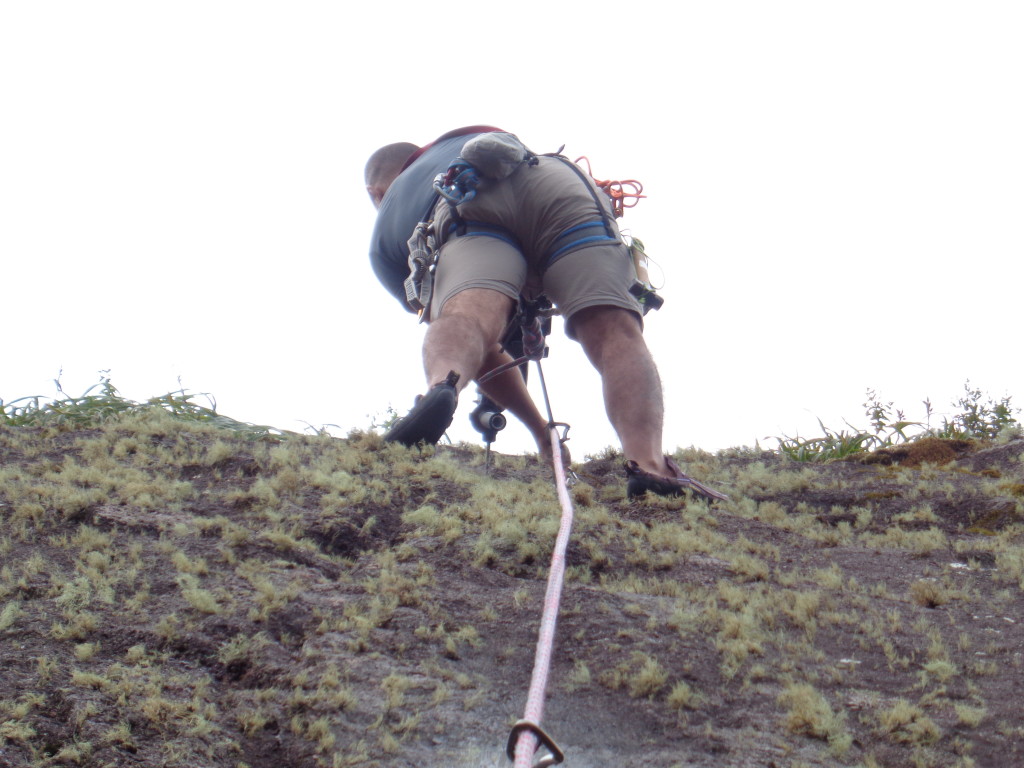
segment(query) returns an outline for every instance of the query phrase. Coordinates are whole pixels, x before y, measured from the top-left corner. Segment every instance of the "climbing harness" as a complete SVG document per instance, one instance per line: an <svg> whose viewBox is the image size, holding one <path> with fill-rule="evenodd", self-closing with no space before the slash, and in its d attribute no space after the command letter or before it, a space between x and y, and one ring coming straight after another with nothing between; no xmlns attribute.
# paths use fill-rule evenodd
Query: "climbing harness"
<svg viewBox="0 0 1024 768"><path fill-rule="evenodd" d="M571 227L558 235L542 261L544 271L560 257L582 246L603 242L626 242L637 276L629 290L640 305L643 315L665 303L651 283L647 268L649 258L639 237L621 237L613 219L622 216L625 208L634 206L643 196L641 183L635 180L598 180L593 175L588 157L580 157L574 162L562 154L563 146L554 153L543 155L562 162L572 169L591 192L600 218ZM470 158L487 178L498 179L507 177L523 162L533 165L540 160L511 134L493 133L476 137L465 145L459 157L433 182L437 194L448 202L453 220L447 235L482 235L502 239L519 248L511 234L499 227L462 219L457 208L476 194L481 179L465 158ZM518 316L510 323L510 329L520 328L519 351L508 350L508 340L513 330L507 331L501 344L515 359L479 377L479 384L521 365L525 374L527 362L545 357L548 351L542 339L550 332L550 317L558 312L542 295L536 302L526 302L521 296ZM482 436L486 444L485 466L489 468L491 444L506 422L496 429L486 421L502 410L481 392L477 409L470 414L471 423ZM594 187L604 192L611 199L613 216L609 216ZM586 173L581 167L580 162L586 163Z"/></svg>
<svg viewBox="0 0 1024 768"><path fill-rule="evenodd" d="M484 222L466 221L459 212L459 206L475 198L482 178L501 180L510 175L522 164L535 165L539 159L514 135L503 132L486 132L468 140L455 160L450 163L446 171L437 175L432 184L435 193L427 209L408 242L408 256L409 275L404 282L406 301L413 310L418 312L421 322L427 319L433 288L433 277L437 261L437 238L430 216L440 199L448 204L452 220L448 235L484 235L504 240L518 247L514 237L504 229Z"/></svg>
<svg viewBox="0 0 1024 768"><path fill-rule="evenodd" d="M419 315L421 321L426 320L432 295L437 241L430 215L439 200L444 200L448 206L452 220L446 235L480 235L498 238L518 247L515 238L504 228L483 222L465 220L459 210L460 206L476 197L483 179L500 180L508 177L521 165L535 166L540 159L514 135L500 131L480 134L467 141L460 153L433 181L434 196L423 218L417 225L408 243L409 274L404 283L406 301ZM595 178L588 157L582 156L573 161L561 154L563 146L557 152L544 155L563 162L582 179L594 198L600 218L571 227L554 238L552 250L542 257L541 272L562 256L582 246L603 242L622 242L613 220L623 216L625 209L633 207L644 197L642 184L636 180L603 180ZM651 285L644 266L648 258L641 242L634 237L629 248L634 263L637 279L629 290L638 299L644 314L663 305L664 301ZM611 200L612 217L608 216L595 191L595 186Z"/></svg>
<svg viewBox="0 0 1024 768"><path fill-rule="evenodd" d="M584 173L580 169L581 161L586 163L587 173L597 187L611 199L614 218L621 218L624 214L624 209L633 207L646 196L642 194L643 186L638 180L600 180L594 177L588 157L582 156L570 163L564 156L558 155L582 177ZM639 238L629 237L628 248L633 261L636 278L629 290L641 306L643 316L651 310L660 309L664 302L651 284L647 268L649 258ZM560 251L549 257L548 264L560 255ZM560 250L564 250L586 240L574 242Z"/></svg>

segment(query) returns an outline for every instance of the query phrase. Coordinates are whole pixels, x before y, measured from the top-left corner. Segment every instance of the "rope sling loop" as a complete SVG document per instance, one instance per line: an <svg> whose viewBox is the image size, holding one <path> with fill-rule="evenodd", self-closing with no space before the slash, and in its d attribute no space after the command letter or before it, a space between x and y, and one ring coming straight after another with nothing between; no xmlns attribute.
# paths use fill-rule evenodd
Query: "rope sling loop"
<svg viewBox="0 0 1024 768"><path fill-rule="evenodd" d="M642 184L636 180L598 180L593 174L589 159L585 156L581 156L574 161L577 165L584 161L588 173L594 180L597 186L611 198L614 217L621 218L624 214L624 209L635 207L640 200L647 196L642 194L643 188Z"/></svg>

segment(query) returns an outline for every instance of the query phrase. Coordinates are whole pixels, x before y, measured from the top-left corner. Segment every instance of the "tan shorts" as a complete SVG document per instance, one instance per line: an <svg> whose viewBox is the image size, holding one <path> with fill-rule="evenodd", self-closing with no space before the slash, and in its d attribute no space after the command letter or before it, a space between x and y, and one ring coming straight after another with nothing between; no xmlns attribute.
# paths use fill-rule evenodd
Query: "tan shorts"
<svg viewBox="0 0 1024 768"><path fill-rule="evenodd" d="M450 233L453 223L448 204L442 201L436 206L434 224L440 246L430 319L438 317L447 299L468 288L489 288L517 300L521 294L530 299L543 292L561 312L566 322L566 334L575 339L570 319L583 308L594 306L614 306L632 311L642 325L641 306L628 290L635 279L633 264L612 217L609 199L585 176L581 178L565 161L542 156L536 166L522 166L504 181L483 180L475 198L459 206L459 215L467 224L465 234ZM606 206L603 218L598 205Z"/></svg>

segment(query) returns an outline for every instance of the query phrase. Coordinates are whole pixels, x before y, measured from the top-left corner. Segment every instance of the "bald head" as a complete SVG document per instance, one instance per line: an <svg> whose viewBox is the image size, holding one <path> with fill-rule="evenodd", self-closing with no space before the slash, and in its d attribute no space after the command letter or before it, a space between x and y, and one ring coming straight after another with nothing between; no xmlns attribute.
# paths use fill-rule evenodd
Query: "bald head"
<svg viewBox="0 0 1024 768"><path fill-rule="evenodd" d="M383 146L371 155L365 167L364 176L367 190L375 207L379 207L380 203L391 184L401 171L405 162L419 147L406 141Z"/></svg>

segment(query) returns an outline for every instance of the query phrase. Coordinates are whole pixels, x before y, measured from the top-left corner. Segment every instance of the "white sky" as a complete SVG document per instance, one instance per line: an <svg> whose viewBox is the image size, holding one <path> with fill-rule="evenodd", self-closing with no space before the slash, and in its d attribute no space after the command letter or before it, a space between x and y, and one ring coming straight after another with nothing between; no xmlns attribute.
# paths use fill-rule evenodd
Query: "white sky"
<svg viewBox="0 0 1024 768"><path fill-rule="evenodd" d="M364 160L377 146L401 139L423 144L452 127L487 122L517 133L533 150L589 156L599 177L640 179L648 196L619 223L644 241L664 271L665 308L648 316L647 334L667 395L666 449L692 445L713 450L786 434L819 435L817 423L866 425L861 404L868 386L920 419L926 397L948 414L967 380L996 398L1008 395L1024 406L1024 367L1018 350L1024 243L1024 6L1016 2L602 2L526 3L134 2L0 3L0 321L3 329L0 398L52 394L59 369L67 392L78 396L107 370L122 394L140 400L183 386L215 395L222 414L301 432L305 423L363 427L390 405L404 413L423 386L418 352L423 329L376 284L365 254L374 214L361 184ZM603 415L598 378L557 322L546 371L556 419L569 422L575 458L617 442ZM525 430L511 424L494 446L504 453L531 449ZM476 442L467 418L476 390L466 390L451 436Z"/></svg>

